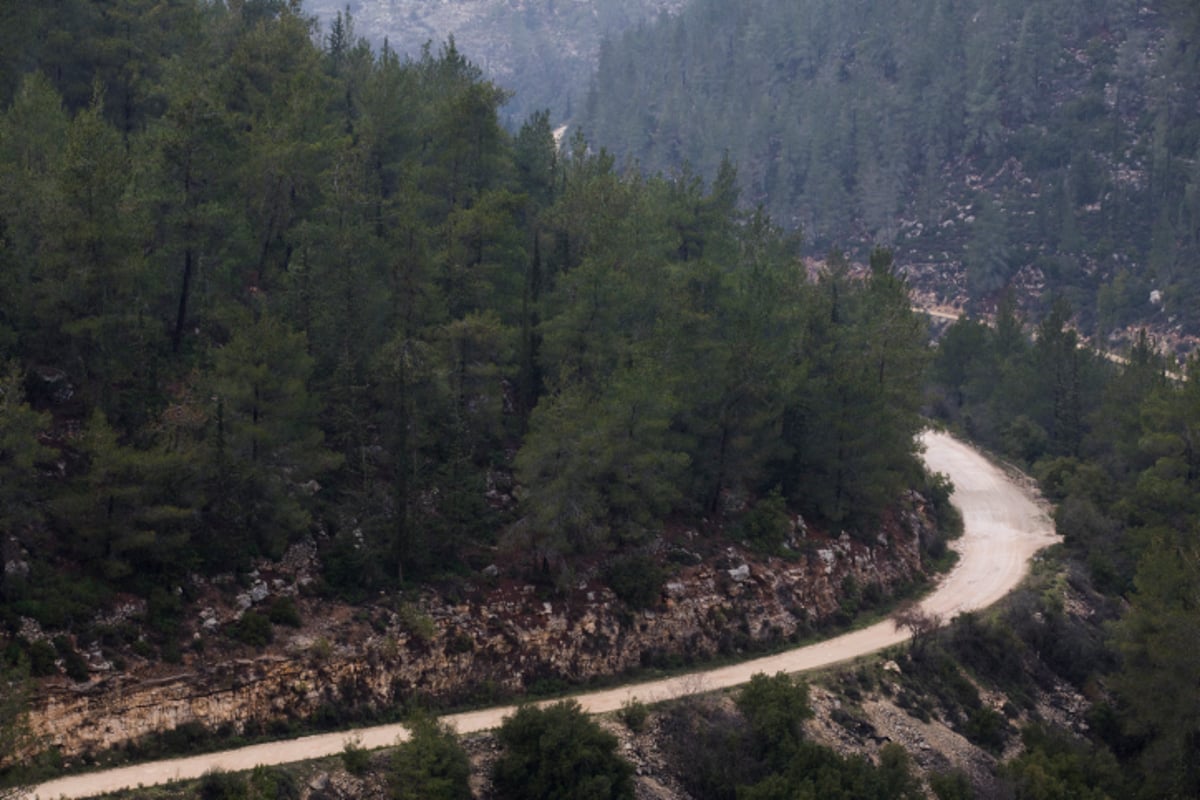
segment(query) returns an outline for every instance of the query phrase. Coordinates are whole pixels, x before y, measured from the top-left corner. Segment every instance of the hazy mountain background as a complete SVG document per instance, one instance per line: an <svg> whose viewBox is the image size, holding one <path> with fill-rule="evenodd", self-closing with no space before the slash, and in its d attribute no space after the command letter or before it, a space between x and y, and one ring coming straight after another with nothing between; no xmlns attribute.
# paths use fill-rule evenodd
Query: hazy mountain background
<svg viewBox="0 0 1200 800"><path fill-rule="evenodd" d="M348 8L356 35L416 57L426 42L438 47L452 35L460 51L513 96L500 113L512 130L534 110L549 109L552 123L580 126L592 143L649 172L688 169L710 181L726 153L738 170L743 205L763 205L779 225L802 231L809 254L822 255L835 244L861 259L877 243L892 247L911 281L934 302L989 310L1011 288L1027 312L1043 314L1052 295L1068 298L1084 332L1118 343L1143 324L1183 351L1200 325L1200 280L1191 266L1200 256L1200 124L1196 5L1178 0L1132 3L1123 0L1011 2L912 0L896 3L762 0L735 4L710 0L617 0L613 2L452 2L315 0L306 6L328 25Z"/></svg>
<svg viewBox="0 0 1200 800"><path fill-rule="evenodd" d="M738 166L744 202L764 204L779 223L802 229L810 249L818 254L835 245L861 252L876 244L891 246L917 283L928 282L943 299L987 306L1012 286L1038 315L1054 294L1069 298L1086 332L1105 336L1128 324L1151 322L1161 334L1196 332L1200 280L1194 267L1200 254L1200 27L1197 3L1053 0L1036 2L819 0L731 3L697 0L678 16L627 32L603 48L593 90L580 121L595 141L650 171L678 169L684 163L711 179L725 154Z"/></svg>
<svg viewBox="0 0 1200 800"><path fill-rule="evenodd" d="M584 101L601 42L607 36L616 36L643 21L679 11L688 0L440 0L358 0L348 3L337 0L309 0L304 8L320 17L327 31L339 12L350 11L355 33L379 48L385 41L399 53L416 57L426 43L432 43L435 52L452 35L459 50L497 83L515 93L501 113L504 118L517 126L533 111L549 109L553 120L569 119Z"/></svg>

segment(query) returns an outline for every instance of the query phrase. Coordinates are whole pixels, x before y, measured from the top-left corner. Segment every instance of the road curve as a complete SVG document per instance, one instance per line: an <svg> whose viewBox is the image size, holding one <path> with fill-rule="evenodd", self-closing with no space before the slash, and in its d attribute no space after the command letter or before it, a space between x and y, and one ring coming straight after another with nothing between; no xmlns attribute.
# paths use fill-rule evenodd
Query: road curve
<svg viewBox="0 0 1200 800"><path fill-rule="evenodd" d="M956 487L952 499L963 514L965 533L954 545L960 556L957 565L921 603L922 609L948 619L961 612L990 606L1015 587L1025 575L1032 555L1056 541L1052 523L1028 485L1004 472L970 447L943 433L927 432L922 435L927 466L950 477ZM31 798L87 797L121 789L198 777L211 770L237 771L337 754L352 740L369 749L391 745L407 736L404 726L398 724L313 736L63 778L33 788ZM807 646L737 664L668 679L650 681L578 695L575 699L588 711L598 713L616 710L632 698L653 702L746 683L754 673L796 672L822 667L876 651L903 641L908 636L886 620L870 627ZM510 706L460 713L444 718L462 734L497 727L516 707Z"/></svg>

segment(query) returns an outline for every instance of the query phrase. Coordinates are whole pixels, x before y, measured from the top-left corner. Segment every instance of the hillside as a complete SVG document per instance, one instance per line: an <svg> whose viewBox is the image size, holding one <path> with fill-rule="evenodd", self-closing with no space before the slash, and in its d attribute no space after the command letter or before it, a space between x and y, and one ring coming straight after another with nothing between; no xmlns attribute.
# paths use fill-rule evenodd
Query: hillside
<svg viewBox="0 0 1200 800"><path fill-rule="evenodd" d="M890 245L912 281L946 304L989 310L1008 287L1035 316L1045 312L1053 294L1070 299L1084 333L1103 339L1131 325L1151 325L1157 335L1195 335L1200 328L1200 192L1200 24L1194 3L1040 0L1033 2L910 0L901 3L762 0L735 4L703 0L675 17L627 33L605 47L581 122L593 141L648 171L676 172L685 163L702 176L714 176L725 154L738 166L746 203L763 203L778 222L803 232L807 249L818 256L837 245L861 253L877 244Z"/></svg>
<svg viewBox="0 0 1200 800"><path fill-rule="evenodd" d="M327 36L286 0L63 0L53 4L0 4L0 788L61 764L21 723L26 709L62 695L95 727L99 742L111 731L88 704L120 699L127 673L186 693L207 665L215 689L235 694L272 670L290 646L306 672L286 686L305 725L340 725L358 697L372 714L400 714L406 697L464 699L441 680L466 675L480 692L581 677L554 647L576 622L579 660L615 669L748 646L752 622L765 609L796 628L758 629L763 641L883 600L886 587L901 587L916 567L914 550L890 547L897 520L924 505L939 524L903 540L944 565L950 485L925 473L916 436L923 411L983 442L1039 479L1074 565L1060 580L1090 581L1121 618L1074 636L1062 621L1069 594L1045 591L1034 610L990 636L961 622L969 635L956 658L1021 687L1037 659L1011 659L1013 634L1095 702L1087 751L1118 767L1125 780L1057 796L1200 797L1200 357L1182 372L1142 339L1121 364L1081 347L1076 325L1106 333L1143 319L1145 304L1163 319L1157 330L1187 334L1195 313L1197 125L1194 4L909 2L883 16L860 4L691 6L688 13L630 33L642 57L666 59L673 79L727 99L745 167L719 157L720 108L690 107L704 92L646 96L661 63L619 61L616 43L604 50L603 64L623 63L626 91L640 102L625 127L652 132L643 143L718 155L650 175L575 134L560 148L548 114L530 116L514 133L501 124L506 93L449 42L408 59L341 33ZM190 748L240 731L295 731L278 685L246 719L228 706L215 733L181 725L141 746ZM942 300L996 309L994 324L951 325L935 346L912 309L906 271ZM955 667L936 657L924 674L958 723L996 731L1008 712L981 705ZM800 224L819 265L805 258L800 238L750 209L786 185L797 208L776 217ZM672 639L658 608L702 587L691 630ZM1069 745L1035 772L1070 786L1081 771ZM807 747L777 753L779 780L805 780ZM1042 317L1031 342L1006 286L1022 288L1024 309ZM529 640L547 635L550 665L533 656ZM415 669L411 682L392 685L397 661ZM782 578L744 587L773 562ZM645 632L649 649L617 645Z"/></svg>
<svg viewBox="0 0 1200 800"><path fill-rule="evenodd" d="M544 113L511 134L499 123L504 94L451 44L409 60L348 37L319 38L309 18L285 3L71 2L0 18L0 535L0 683L28 671L37 686L87 687L100 676L259 654L300 616L387 599L398 608L427 591L462 600L482 584L533 586L532 613L585 587L612 592L618 618L658 602L666 582L736 543L767 558L795 554L797 519L825 536L871 545L917 489L945 503L946 485L926 476L917 453L926 336L886 251L876 252L868 278L852 278L844 263L811 281L782 231L738 209L731 170L712 184L626 175L580 141L560 151ZM284 598L272 595L277 566L302 547L318 566ZM451 637L451 650L477 646L466 631Z"/></svg>
<svg viewBox="0 0 1200 800"><path fill-rule="evenodd" d="M384 42L400 54L418 58L424 45L431 42L435 49L452 36L464 55L482 68L487 77L513 94L500 114L514 130L533 112L548 109L554 121L570 119L583 104L602 40L664 13L676 13L687 0L562 0L558 2L537 2L533 0L451 0L442 3L417 0L306 0L304 10L317 15L328 32L340 12L349 11L355 33L380 48Z"/></svg>

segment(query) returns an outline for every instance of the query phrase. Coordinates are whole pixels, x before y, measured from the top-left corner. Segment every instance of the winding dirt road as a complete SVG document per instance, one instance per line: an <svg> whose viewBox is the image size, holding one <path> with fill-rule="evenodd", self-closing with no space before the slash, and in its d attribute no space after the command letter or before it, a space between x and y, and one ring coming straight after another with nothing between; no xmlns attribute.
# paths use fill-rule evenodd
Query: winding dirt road
<svg viewBox="0 0 1200 800"><path fill-rule="evenodd" d="M1026 573L1033 554L1056 541L1051 522L1030 489L966 445L942 433L924 433L925 461L933 471L948 474L956 488L952 499L964 515L965 535L954 544L960 555L959 562L920 606L926 611L948 619L961 612L990 606L1017 585ZM404 727L398 724L256 745L241 749L157 762L55 780L34 788L31 798L86 797L125 788L198 777L213 769L235 771L338 754L350 739L369 749L387 746L408 735ZM755 673L796 672L822 667L883 649L907 639L907 634L897 630L889 620L870 627L787 652L675 678L640 683L576 696L582 707L595 714L615 710L631 698L651 702L743 684ZM463 713L445 717L462 734L497 727L515 708L510 706Z"/></svg>

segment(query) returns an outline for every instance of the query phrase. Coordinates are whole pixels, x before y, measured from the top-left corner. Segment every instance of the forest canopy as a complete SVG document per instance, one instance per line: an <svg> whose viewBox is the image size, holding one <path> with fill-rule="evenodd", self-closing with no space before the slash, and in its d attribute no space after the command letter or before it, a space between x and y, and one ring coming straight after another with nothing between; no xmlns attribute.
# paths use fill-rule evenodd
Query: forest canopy
<svg viewBox="0 0 1200 800"><path fill-rule="evenodd" d="M1023 305L1045 314L1051 292L1069 297L1086 333L1104 335L1138 322L1197 332L1200 291L1200 105L1200 14L1194 1L1168 0L1146 3L1064 0L892 0L758 0L738 3L696 0L678 14L627 32L604 45L589 100L576 122L617 156L652 172L685 163L710 180L725 156L737 162L747 201L763 204L784 228L800 228L817 256L835 244L862 258L873 245L891 246L902 266L922 273L941 296L992 308L1005 287L1014 287Z"/></svg>
<svg viewBox="0 0 1200 800"><path fill-rule="evenodd" d="M510 135L497 120L507 95L449 44L408 61L354 39L345 19L321 31L294 3L115 0L6 10L0 79L0 526L7 565L2 604L8 625L24 614L55 628L80 624L116 590L138 592L170 618L170 589L190 575L236 571L316 536L330 587L349 595L486 565L501 551L549 562L642 544L672 515L721 517L769 496L833 530L862 535L920 474L915 445L926 335L885 250L857 277L840 257L814 282L796 257L796 243L761 213L740 210L733 165L726 163L708 185L686 170L652 178L626 173L579 137L560 149L543 112Z"/></svg>

